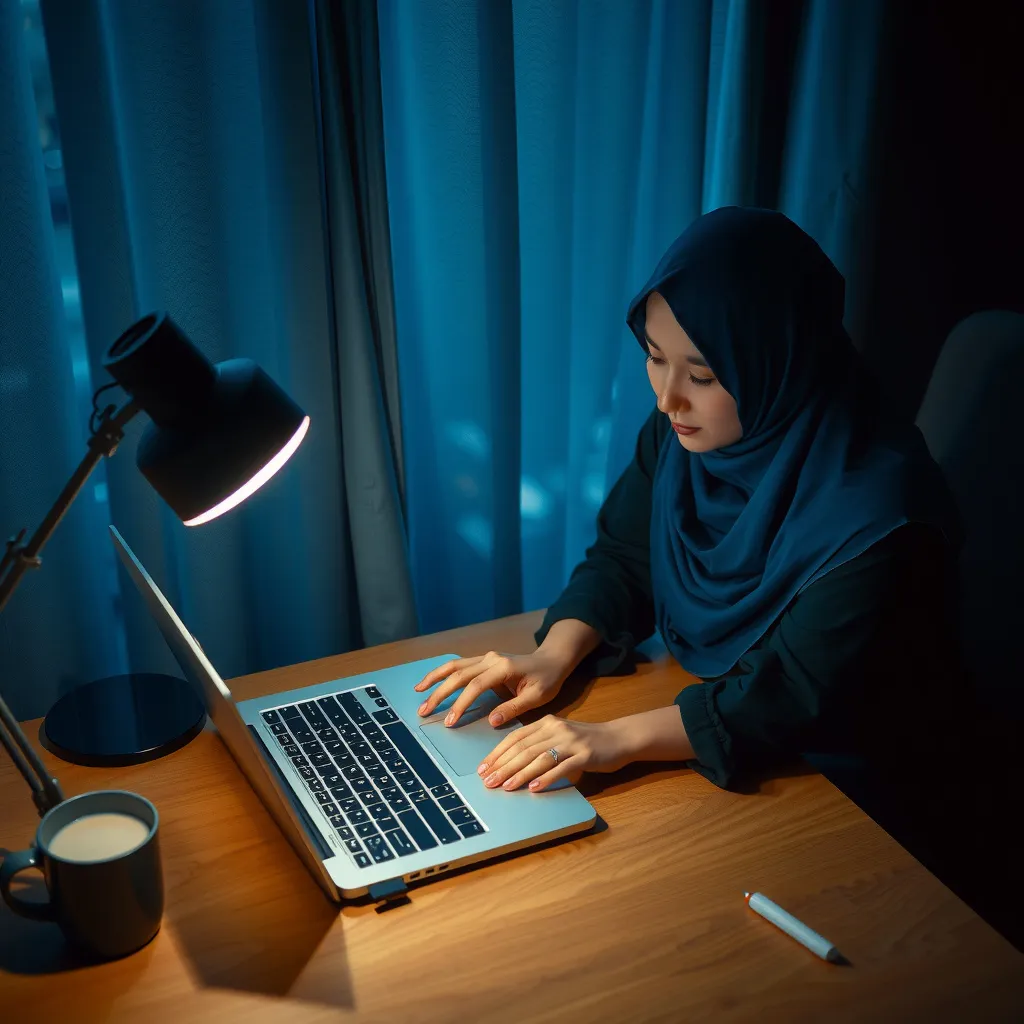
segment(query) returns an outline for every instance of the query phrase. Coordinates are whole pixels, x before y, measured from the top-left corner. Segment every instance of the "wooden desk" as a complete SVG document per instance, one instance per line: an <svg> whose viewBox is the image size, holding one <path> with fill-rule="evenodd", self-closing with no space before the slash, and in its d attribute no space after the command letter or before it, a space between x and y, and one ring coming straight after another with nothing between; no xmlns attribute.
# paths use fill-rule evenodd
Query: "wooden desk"
<svg viewBox="0 0 1024 1024"><path fill-rule="evenodd" d="M254 796L215 734L207 730L185 748L157 762L126 769L87 769L54 762L68 796L95 788L128 788L149 797L160 809L167 901L164 927L150 946L124 961L85 967L70 957L55 926L22 921L0 903L0 1019L5 1022L190 1021L246 1022L395 1021L521 1022L750 1020L821 1021L1004 1021L1024 1018L1024 958L822 777L807 773L767 782L754 796L725 793L686 769L635 767L612 776L587 776L581 786L607 827L588 835L499 860L411 891L412 904L378 914L372 905L334 907L320 892ZM537 615L528 615L238 679L232 689L243 699L443 653L528 649ZM596 681L552 706L560 714L596 721L667 704L688 679L676 665L664 662L643 666L637 676ZM834 941L853 963L849 968L823 963L746 908L741 893L753 888L764 891ZM0 848L23 849L37 821L22 782L8 763L0 763Z"/></svg>

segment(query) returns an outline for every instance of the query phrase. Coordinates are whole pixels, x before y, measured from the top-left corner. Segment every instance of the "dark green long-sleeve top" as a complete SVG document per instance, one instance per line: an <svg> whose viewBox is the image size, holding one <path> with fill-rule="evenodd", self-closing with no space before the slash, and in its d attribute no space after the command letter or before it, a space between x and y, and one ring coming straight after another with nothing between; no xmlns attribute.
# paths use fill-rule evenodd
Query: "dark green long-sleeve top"
<svg viewBox="0 0 1024 1024"><path fill-rule="evenodd" d="M941 532L923 524L905 524L855 558L833 570L798 594L766 633L725 675L685 687L675 700L697 759L688 764L720 787L730 787L747 772L796 757L849 758L878 768L942 749L956 694L959 664L952 626L951 557ZM650 573L651 495L659 451L670 431L667 418L655 410L640 431L633 460L616 483L598 515L597 538L560 596L549 609L536 639L541 642L555 620L571 618L585 622L601 633L602 643L591 659L596 674L613 675L634 647L654 632L654 609Z"/></svg>

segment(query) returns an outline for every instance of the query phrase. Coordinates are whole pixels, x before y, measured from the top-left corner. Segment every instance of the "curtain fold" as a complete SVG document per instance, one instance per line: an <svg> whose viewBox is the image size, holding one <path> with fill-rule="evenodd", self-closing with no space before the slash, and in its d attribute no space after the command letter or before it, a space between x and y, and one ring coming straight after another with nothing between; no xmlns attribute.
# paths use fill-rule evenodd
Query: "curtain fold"
<svg viewBox="0 0 1024 1024"><path fill-rule="evenodd" d="M624 326L625 308L671 241L700 213L729 203L780 208L816 237L851 280L851 326L862 298L857 272L870 235L874 121L885 6L879 1L640 0L553 4L544 0L380 0L381 67L404 423L412 574L425 630L439 629L550 603L594 536L594 514L631 453L636 433L652 402L641 355Z"/></svg>
<svg viewBox="0 0 1024 1024"><path fill-rule="evenodd" d="M56 255L56 241L39 138L39 125L19 4L0 1L0 363L0 540L5 541L24 526L31 535L86 452L85 424L77 398ZM30 714L88 678L117 670L120 664L116 638L103 630L103 616L113 611L99 584L96 551L104 541L93 487L86 487L42 553L43 569L28 572L0 617L0 690L16 715Z"/></svg>
<svg viewBox="0 0 1024 1024"><path fill-rule="evenodd" d="M395 391L394 355L375 339L368 302L386 309L388 232L372 185L373 166L337 167L342 142L357 153L379 131L357 106L336 147L321 147L312 8L283 0L105 0L43 0L42 6L71 216L92 387L107 380L99 361L114 338L143 313L165 308L213 361L244 355L257 361L312 416L308 437L284 470L237 510L200 528L184 528L131 464L142 423L133 423L120 451L106 464L110 520L121 530L226 678L409 635L416 627L411 595L403 592L403 525L395 467L399 439L390 424L385 387ZM69 609L52 600L5 651L5 661L20 662L43 637L42 621L58 618L83 632L94 661L69 654L79 681L97 674L95 653L117 643L122 615L131 669L179 672L131 585L116 577L103 519L80 498L74 512L94 518L75 541L72 523L63 524L53 543L96 554L57 577L55 564L44 573L57 586L90 596ZM47 430L54 475L69 474L80 455L81 418L61 392L46 400L39 399L28 421ZM34 349L48 353L55 382L72 362L56 309L47 320L38 301L24 300L37 308ZM12 696L19 715L42 714L52 701L60 674L42 663ZM41 250L36 271L22 262L11 271L4 293L35 285L53 290L52 259ZM59 487L38 474L39 488L2 513L37 522ZM21 161L39 160L37 142L25 124L11 145ZM12 311L0 337L6 350L25 309ZM26 173L5 168L0 179L6 202L10 181ZM332 216L323 215L328 176Z"/></svg>

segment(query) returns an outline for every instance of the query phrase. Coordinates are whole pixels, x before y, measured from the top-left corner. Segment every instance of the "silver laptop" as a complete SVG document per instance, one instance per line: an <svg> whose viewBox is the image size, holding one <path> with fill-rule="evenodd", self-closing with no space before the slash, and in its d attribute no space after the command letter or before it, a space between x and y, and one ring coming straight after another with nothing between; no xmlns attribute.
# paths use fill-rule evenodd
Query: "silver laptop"
<svg viewBox="0 0 1024 1024"><path fill-rule="evenodd" d="M590 828L597 813L575 788L564 783L544 792L487 790L475 768L508 731L522 726L517 720L495 730L486 717L502 700L491 691L481 696L453 729L445 728L442 721L455 696L446 699L427 720L416 714L422 698L412 687L431 669L458 655L448 655L237 703L203 651L114 526L109 527L116 549L188 680L201 692L208 712L236 763L316 880L332 899L385 895L406 883L418 881L505 853Z"/></svg>

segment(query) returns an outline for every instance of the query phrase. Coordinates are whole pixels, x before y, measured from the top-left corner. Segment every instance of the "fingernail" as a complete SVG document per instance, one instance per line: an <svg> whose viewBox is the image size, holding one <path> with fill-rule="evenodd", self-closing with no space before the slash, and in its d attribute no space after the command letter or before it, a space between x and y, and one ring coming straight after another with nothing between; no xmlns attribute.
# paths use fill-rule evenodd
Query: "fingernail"
<svg viewBox="0 0 1024 1024"><path fill-rule="evenodd" d="M503 718L501 714L496 712L490 716L490 723L495 726L501 725L503 721Z"/></svg>
<svg viewBox="0 0 1024 1024"><path fill-rule="evenodd" d="M450 712L445 719L445 725L450 726L454 724L455 720L455 712Z"/></svg>
<svg viewBox="0 0 1024 1024"><path fill-rule="evenodd" d="M420 715L427 714L427 703L425 702L420 705L418 710Z"/></svg>
<svg viewBox="0 0 1024 1024"><path fill-rule="evenodd" d="M529 785L529 789L534 790L538 789L540 786L540 780L533 780Z"/></svg>
<svg viewBox="0 0 1024 1024"><path fill-rule="evenodd" d="M488 766L487 762L482 762L478 768L478 774L484 775L487 770Z"/></svg>
<svg viewBox="0 0 1024 1024"><path fill-rule="evenodd" d="M490 786L496 783L498 776L498 772L492 772L485 780L485 784Z"/></svg>
<svg viewBox="0 0 1024 1024"><path fill-rule="evenodd" d="M512 787L514 783L514 779L510 778L503 784L503 788L508 789Z"/></svg>

